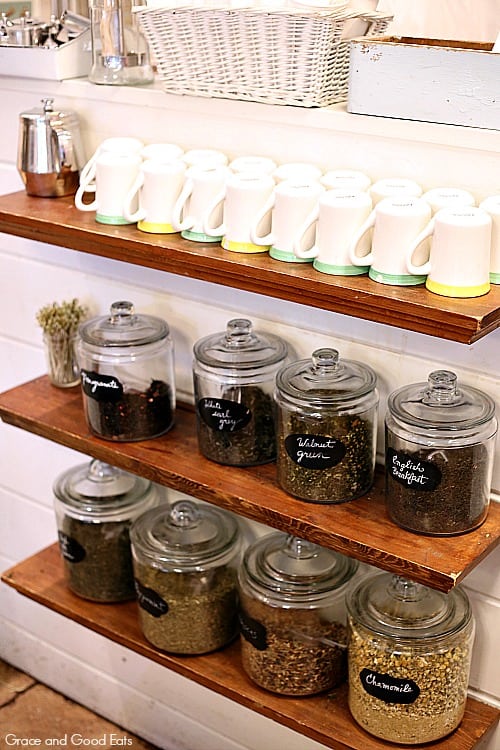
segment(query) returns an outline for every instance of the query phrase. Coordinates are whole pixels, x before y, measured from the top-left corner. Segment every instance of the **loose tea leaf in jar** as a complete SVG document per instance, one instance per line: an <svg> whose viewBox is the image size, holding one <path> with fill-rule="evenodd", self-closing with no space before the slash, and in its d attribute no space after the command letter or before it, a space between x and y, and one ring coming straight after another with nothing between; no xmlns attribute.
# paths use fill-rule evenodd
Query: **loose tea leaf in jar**
<svg viewBox="0 0 500 750"><path fill-rule="evenodd" d="M234 570L226 566L205 571L184 573L175 571L169 572L137 564L135 573L141 625L144 635L153 645L168 652L182 654L202 654L216 650L228 644L237 634L237 595L236 576ZM144 605L145 589L150 597L152 592L165 603L164 610L160 616L151 613Z"/></svg>
<svg viewBox="0 0 500 750"><path fill-rule="evenodd" d="M220 399L201 399L198 405L198 415L197 424L199 445L203 455L216 462L227 465L246 466L266 463L276 458L276 446L274 416L274 403L272 397L256 386L244 386L224 390Z"/></svg>
<svg viewBox="0 0 500 750"><path fill-rule="evenodd" d="M452 535L476 528L486 519L489 505L489 492L490 458L487 448L481 444L454 449L422 449L403 455L388 448L386 470L386 485L390 500L388 508L391 519L404 528L425 534L442 535ZM432 485L422 487L422 481L429 477L433 467L435 479ZM397 469L403 465L416 467L417 474L409 469ZM412 482L408 472L416 478Z"/></svg>
<svg viewBox="0 0 500 750"><path fill-rule="evenodd" d="M278 446L279 455L278 466L278 481L283 489L294 496L314 502L336 503L355 498L368 491L373 481L373 429L371 420L363 419L361 415L349 416L326 415L316 420L294 413L290 413L281 417ZM300 437L299 449L290 448L289 436ZM302 454L312 456L310 463L317 461L317 468L309 468ZM322 454L318 460L314 458L318 453ZM335 450L339 459L335 459Z"/></svg>
<svg viewBox="0 0 500 750"><path fill-rule="evenodd" d="M63 557L67 583L73 592L86 599L103 602L115 602L134 599L135 594L129 534L130 521L97 523L81 521L65 515L59 531L59 542Z"/></svg>
<svg viewBox="0 0 500 750"><path fill-rule="evenodd" d="M172 393L168 384L158 380L153 380L147 390L142 392L136 390L124 391L118 400L109 401L87 398L87 418L92 429L99 435L105 438L123 441L131 441L161 435L170 428L173 419L172 404Z"/></svg>
<svg viewBox="0 0 500 750"><path fill-rule="evenodd" d="M242 635L241 642L242 665L245 671L258 685L270 691L285 695L310 695L325 691L340 684L346 678L346 628L341 622L325 622L318 610L285 609L269 606L253 598L242 595L240 619ZM261 629L264 647L259 649L248 635L248 631L256 622Z"/></svg>

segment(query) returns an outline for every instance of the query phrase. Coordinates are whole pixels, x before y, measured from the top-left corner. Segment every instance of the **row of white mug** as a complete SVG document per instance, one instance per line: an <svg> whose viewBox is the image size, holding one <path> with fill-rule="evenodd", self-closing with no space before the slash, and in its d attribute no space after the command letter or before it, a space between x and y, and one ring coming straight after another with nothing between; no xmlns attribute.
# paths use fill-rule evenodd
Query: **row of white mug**
<svg viewBox="0 0 500 750"><path fill-rule="evenodd" d="M104 140L82 170L74 204L81 211L96 211L96 221L108 224L136 224L141 231L164 234L180 232L184 238L200 242L220 242L226 250L242 253L268 252L276 260L299 263L313 262L315 270L334 275L357 275L367 273L376 282L406 286L424 283L434 293L455 297L473 297L488 293L491 283L500 283L500 195L489 196L477 208L473 194L461 188L437 187L425 192L416 181L404 178L384 178L373 183L365 173L355 170L331 170L324 173L315 165L302 162L277 165L270 157L242 156L230 162L224 153L211 149L196 149L184 152L178 144L143 144L139 139L115 137ZM85 193L95 194L92 203L84 202Z"/></svg>

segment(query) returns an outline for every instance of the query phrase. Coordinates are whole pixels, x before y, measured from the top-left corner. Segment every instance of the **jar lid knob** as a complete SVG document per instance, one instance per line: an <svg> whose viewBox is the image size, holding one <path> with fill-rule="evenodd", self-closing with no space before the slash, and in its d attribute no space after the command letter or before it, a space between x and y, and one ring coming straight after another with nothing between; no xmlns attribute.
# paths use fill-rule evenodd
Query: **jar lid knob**
<svg viewBox="0 0 500 750"><path fill-rule="evenodd" d="M312 557L317 551L317 546L312 543L294 536L290 534L287 538L285 547L287 554L291 557L298 559L306 559Z"/></svg>
<svg viewBox="0 0 500 750"><path fill-rule="evenodd" d="M312 360L315 371L321 375L328 375L337 370L339 365L339 353L337 350L329 348L316 349L312 354Z"/></svg>
<svg viewBox="0 0 500 750"><path fill-rule="evenodd" d="M87 476L89 480L97 482L108 482L114 480L120 472L117 468L96 459L93 459L90 463Z"/></svg>
<svg viewBox="0 0 500 750"><path fill-rule="evenodd" d="M457 399L457 377L454 372L445 370L437 370L429 374L428 381L428 389L423 403L433 404L452 403Z"/></svg>
<svg viewBox="0 0 500 750"><path fill-rule="evenodd" d="M244 345L251 339L252 327L251 321L247 319L232 319L227 323L226 332L226 336L225 336L228 346L237 347Z"/></svg>
<svg viewBox="0 0 500 750"><path fill-rule="evenodd" d="M177 527L191 527L199 521L200 514L196 506L191 502L182 500L175 503L174 504L169 515L170 522Z"/></svg>
<svg viewBox="0 0 500 750"><path fill-rule="evenodd" d="M123 300L114 302L110 307L111 321L112 325L121 325L128 324L131 318L134 314L134 306L132 302Z"/></svg>

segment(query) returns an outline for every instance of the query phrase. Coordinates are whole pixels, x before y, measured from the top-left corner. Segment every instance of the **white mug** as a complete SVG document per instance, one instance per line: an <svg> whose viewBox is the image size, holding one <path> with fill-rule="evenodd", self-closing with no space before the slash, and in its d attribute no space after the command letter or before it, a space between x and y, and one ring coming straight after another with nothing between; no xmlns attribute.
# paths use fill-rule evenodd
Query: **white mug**
<svg viewBox="0 0 500 750"><path fill-rule="evenodd" d="M204 233L204 223L208 219L209 209L214 199L224 188L229 172L228 168L224 166L213 166L200 164L187 168L185 182L174 206L172 223L176 230L181 232L181 236L190 240L202 242L220 242L222 236L211 236ZM222 221L222 205L220 204L218 213L212 211L212 220L219 225Z"/></svg>
<svg viewBox="0 0 500 750"><path fill-rule="evenodd" d="M328 170L321 178L321 183L327 190L340 189L350 191L367 191L371 184L371 180L368 175L358 170L342 169Z"/></svg>
<svg viewBox="0 0 500 750"><path fill-rule="evenodd" d="M408 273L427 275L426 286L429 291L443 296L465 298L481 296L487 293L490 288L489 275L492 219L489 214L481 208L460 206L440 209L416 238L406 253ZM432 237L429 261L419 265L414 263L414 255L421 243Z"/></svg>
<svg viewBox="0 0 500 750"><path fill-rule="evenodd" d="M442 208L460 206L475 206L475 197L468 191L458 188L442 186L430 189L423 194L422 198L428 202L431 207L432 212L435 213Z"/></svg>
<svg viewBox="0 0 500 750"><path fill-rule="evenodd" d="M94 192L95 184L95 180L96 162L99 155L104 152L108 152L120 154L135 154L140 153L144 145L142 141L134 137L110 137L101 142L93 154L81 170L79 179L80 185L84 186L86 192Z"/></svg>
<svg viewBox="0 0 500 750"><path fill-rule="evenodd" d="M389 177L380 179L373 183L369 189L374 206L379 202L385 198L405 196L403 197L420 197L423 192L422 187L415 181L411 179L395 177Z"/></svg>
<svg viewBox="0 0 500 750"><path fill-rule="evenodd" d="M97 158L95 164L95 185L84 183L80 185L75 195L75 207L82 211L96 211L96 222L116 225L134 223L125 217L123 210L124 199L136 179L142 164L142 160L139 152L126 154L109 151L103 151ZM90 203L83 203L83 197L86 192L95 193L95 199ZM132 206L132 210L137 210L137 202Z"/></svg>
<svg viewBox="0 0 500 750"><path fill-rule="evenodd" d="M229 163L230 170L235 173L245 173L268 174L273 173L277 166L276 162L270 158L261 156L248 155L250 156L241 156L234 159Z"/></svg>
<svg viewBox="0 0 500 750"><path fill-rule="evenodd" d="M268 252L269 245L260 246L251 241L250 230L256 218L260 213L271 195L275 187L275 183L271 175L261 175L249 173L240 174L232 174L228 177L224 188L208 208L207 217L204 223L204 233L214 237L222 236L222 247L233 252L246 253L253 253ZM270 231L270 213L269 211L258 230L264 234ZM214 218L219 210L223 204L223 222L213 227Z"/></svg>
<svg viewBox="0 0 500 750"><path fill-rule="evenodd" d="M399 196L381 200L374 208L364 223L355 234L349 249L350 260L353 265L365 267L369 265L369 277L373 280L385 284L406 286L419 284L425 282L425 273L412 274L408 271L406 260L407 250L432 217L429 204L421 198ZM372 230L371 251L367 254L359 254L367 233ZM421 252L426 252L424 245Z"/></svg>
<svg viewBox="0 0 500 750"><path fill-rule="evenodd" d="M153 159L157 161L172 161L181 158L184 153L183 149L178 145L173 143L167 143L160 142L148 144L141 149L141 155L144 160Z"/></svg>
<svg viewBox="0 0 500 750"><path fill-rule="evenodd" d="M482 201L479 207L487 212L490 216L492 221L490 264L490 282L494 284L500 284L500 194L489 196Z"/></svg>
<svg viewBox="0 0 500 750"><path fill-rule="evenodd" d="M314 208L324 190L317 180L310 180L290 179L279 183L260 212L255 218L250 230L251 241L255 244L270 247L269 253L274 259L289 262L306 262L310 260L297 257L294 252L295 239L305 219ZM265 222L266 217L271 211L271 231L264 235L260 235L259 230Z"/></svg>
<svg viewBox="0 0 500 750"><path fill-rule="evenodd" d="M182 157L188 167L200 164L204 164L206 166L226 166L229 160L226 154L216 149L203 149L191 149L185 152Z"/></svg>
<svg viewBox="0 0 500 750"><path fill-rule="evenodd" d="M165 162L148 159L142 163L140 170L134 182L126 193L123 204L123 212L126 219L132 223L137 222L138 229L145 232L160 234L169 234L178 231L173 225L173 208L182 188L186 169L185 163L180 159Z"/></svg>
<svg viewBox="0 0 500 750"><path fill-rule="evenodd" d="M325 273L337 275L358 275L368 272L368 266L353 265L350 260L349 249L355 233L371 213L372 201L370 195L366 192L331 190L321 195L317 205L303 224L295 245L295 253L298 258L314 259L313 265L316 270ZM367 233L360 242L360 247L365 255L369 249L369 237ZM307 238L313 228L316 227L316 239L313 245Z"/></svg>
<svg viewBox="0 0 500 750"><path fill-rule="evenodd" d="M309 181L316 180L320 180L322 173L321 169L312 163L306 162L288 162L280 165L274 170L273 175L274 178L277 183L287 180L304 180Z"/></svg>

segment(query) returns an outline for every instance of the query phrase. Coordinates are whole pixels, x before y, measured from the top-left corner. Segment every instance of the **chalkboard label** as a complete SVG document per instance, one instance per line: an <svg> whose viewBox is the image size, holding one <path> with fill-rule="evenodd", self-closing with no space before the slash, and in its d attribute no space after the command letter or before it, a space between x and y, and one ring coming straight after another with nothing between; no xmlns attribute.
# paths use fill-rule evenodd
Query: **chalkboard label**
<svg viewBox="0 0 500 750"><path fill-rule="evenodd" d="M89 397L99 402L117 402L123 397L123 387L120 381L115 377L92 371L81 369L81 382L84 393Z"/></svg>
<svg viewBox="0 0 500 750"><path fill-rule="evenodd" d="M414 455L397 451L388 447L386 457L386 470L389 476L409 490L428 492L434 491L440 484L442 477L441 471L432 462L424 461Z"/></svg>
<svg viewBox="0 0 500 750"><path fill-rule="evenodd" d="M72 563L78 563L85 559L86 554L85 550L80 543L73 538L59 530L58 534L60 550L64 559Z"/></svg>
<svg viewBox="0 0 500 750"><path fill-rule="evenodd" d="M167 613L169 608L167 602L152 589L144 586L135 578L135 588L139 606L155 618L158 618Z"/></svg>
<svg viewBox="0 0 500 750"><path fill-rule="evenodd" d="M226 432L235 432L244 428L250 422L252 415L251 411L243 404L226 399L207 398L203 398L198 401L198 411L205 424L215 431Z"/></svg>
<svg viewBox="0 0 500 750"><path fill-rule="evenodd" d="M241 634L245 639L259 651L263 651L267 649L267 635L265 626L261 623L247 615L244 611L240 610L239 613L239 619Z"/></svg>
<svg viewBox="0 0 500 750"><path fill-rule="evenodd" d="M286 437L285 442L285 448L290 458L297 464L307 469L316 469L320 470L327 469L334 467L342 460L346 452L346 448L342 442L337 439L320 435L304 434L291 434Z"/></svg>
<svg viewBox="0 0 500 750"><path fill-rule="evenodd" d="M387 703L410 704L414 702L420 695L420 689L416 683L410 679L395 678L387 674L382 674L366 668L360 672L360 679L364 689L368 694L381 700Z"/></svg>

